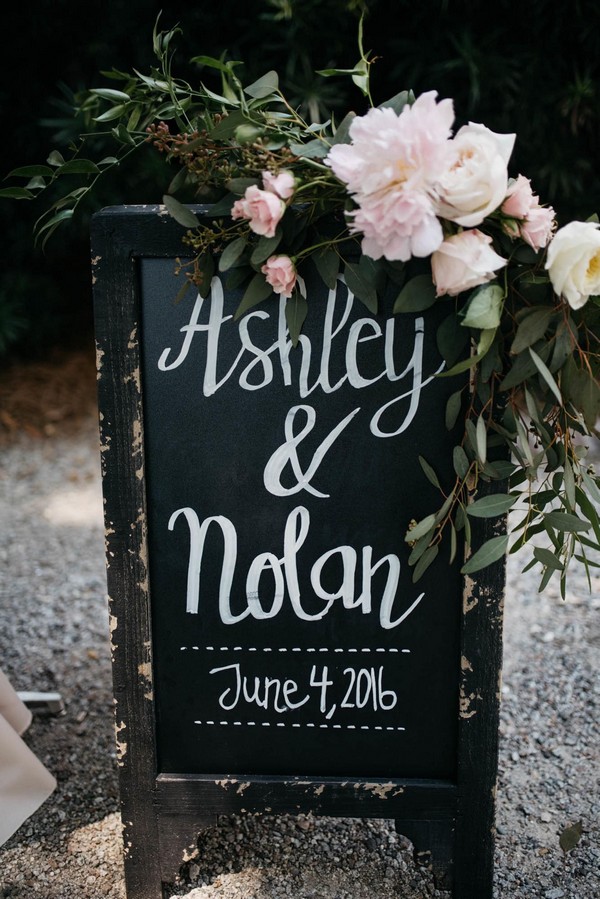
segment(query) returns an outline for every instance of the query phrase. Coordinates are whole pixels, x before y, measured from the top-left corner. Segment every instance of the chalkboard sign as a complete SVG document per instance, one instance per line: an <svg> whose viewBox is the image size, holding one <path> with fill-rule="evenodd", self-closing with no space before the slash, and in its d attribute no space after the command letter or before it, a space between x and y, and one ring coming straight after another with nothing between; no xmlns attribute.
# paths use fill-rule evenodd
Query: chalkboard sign
<svg viewBox="0 0 600 899"><path fill-rule="evenodd" d="M317 282L302 284L310 308L297 346L292 346L285 324L284 301L274 297L236 319L241 295L216 276L206 297L191 290L181 299L182 229L158 207L117 207L94 216L92 242L108 566L128 894L131 899L160 897L196 831L219 814L242 811L299 812L396 818L398 828L429 854L438 883L452 888L455 897L491 897L493 802L497 747L498 683L500 668L502 562L468 584L443 552L414 584L404 537L408 523L436 507L437 491L424 476L420 454L433 466L442 484L453 481L451 450L459 436L445 430L444 409L457 381L437 376L444 367L434 341L442 304L423 314L393 316L391 295L375 316L353 297L341 277L334 291ZM479 541L489 536L483 519Z"/></svg>

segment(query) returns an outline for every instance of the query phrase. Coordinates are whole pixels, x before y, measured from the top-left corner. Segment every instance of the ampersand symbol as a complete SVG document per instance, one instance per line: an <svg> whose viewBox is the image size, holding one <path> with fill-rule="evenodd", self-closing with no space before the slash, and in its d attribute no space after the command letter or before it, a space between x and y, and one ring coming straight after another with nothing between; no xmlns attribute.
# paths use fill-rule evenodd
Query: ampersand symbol
<svg viewBox="0 0 600 899"><path fill-rule="evenodd" d="M265 466L263 478L266 489L275 496L293 495L303 489L320 498L326 498L330 495L321 492L312 486L310 482L330 447L360 409L356 409L347 415L321 443L317 449L308 468L303 472L298 455L297 448L302 441L314 428L316 417L314 408L305 404L291 407L287 414L284 427L286 441L274 452ZM288 489L281 484L281 475L288 462L291 466L297 483ZM306 413L306 422L298 433L294 435L294 422L299 411Z"/></svg>

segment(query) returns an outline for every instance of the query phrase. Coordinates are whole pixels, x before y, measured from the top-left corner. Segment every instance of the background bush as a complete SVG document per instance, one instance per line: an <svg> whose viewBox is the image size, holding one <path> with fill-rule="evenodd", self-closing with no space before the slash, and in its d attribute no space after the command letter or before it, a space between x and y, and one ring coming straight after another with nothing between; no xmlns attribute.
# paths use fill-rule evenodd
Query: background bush
<svg viewBox="0 0 600 899"><path fill-rule="evenodd" d="M373 71L374 99L378 103L402 89L437 90L440 96L454 98L457 124L476 120L497 131L518 134L510 170L530 177L535 191L556 209L560 223L600 212L600 185L595 164L600 155L600 5L594 0L558 4L549 0L531 0L525 5L499 0L492 6L479 1L412 3L393 0L257 0L188 6L151 0L117 0L89 8L71 0L34 0L10 8L4 17L4 75L0 84L4 137L3 174L19 165L44 162L50 150L80 133L82 123L73 120L73 95L84 88L107 86L99 72L113 68L145 71L153 64L152 29L158 14L164 30L178 23L183 30L176 43L176 70L193 80L201 76L187 61L196 54L221 55L245 61L244 80L249 81L274 68L279 72L284 91L316 121L330 109L365 111L363 98L348 80L317 77L314 70L326 67L351 67L357 59L357 24L362 6L367 8L364 43L379 59ZM44 255L32 246L32 226L42 209L33 202L0 200L0 223L4 234L0 275L0 357L37 355L50 347L89 340L92 330L88 232L90 215L98 207L111 204L159 202L171 176L151 149L101 187L95 204L51 239Z"/></svg>

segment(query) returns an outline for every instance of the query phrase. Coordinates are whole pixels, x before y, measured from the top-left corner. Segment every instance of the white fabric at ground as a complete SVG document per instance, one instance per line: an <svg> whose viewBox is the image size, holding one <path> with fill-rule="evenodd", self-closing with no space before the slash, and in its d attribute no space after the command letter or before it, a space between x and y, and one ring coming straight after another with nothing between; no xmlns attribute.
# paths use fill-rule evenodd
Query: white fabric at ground
<svg viewBox="0 0 600 899"><path fill-rule="evenodd" d="M57 785L55 779L41 763L21 737L31 724L32 713L18 696L5 674L0 669L0 845L6 842L52 793Z"/></svg>

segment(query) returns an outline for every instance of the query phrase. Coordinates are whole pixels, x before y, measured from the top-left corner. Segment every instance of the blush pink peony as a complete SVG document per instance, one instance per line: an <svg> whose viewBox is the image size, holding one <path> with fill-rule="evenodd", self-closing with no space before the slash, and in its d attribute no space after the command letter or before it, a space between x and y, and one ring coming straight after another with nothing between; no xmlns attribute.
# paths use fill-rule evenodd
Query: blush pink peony
<svg viewBox="0 0 600 899"><path fill-rule="evenodd" d="M273 192L260 189L255 184L246 189L244 196L233 204L231 215L234 220L241 219L248 219L251 230L261 236L274 237L277 226L285 211L285 205L281 198Z"/></svg>
<svg viewBox="0 0 600 899"><path fill-rule="evenodd" d="M325 160L339 180L344 181L358 208L349 214L351 218L350 231L363 235L362 251L373 259L407 260L413 256L426 257L440 245L443 239L442 229L434 208L435 185L445 168L454 115L452 101L448 99L436 102L437 93L433 91L419 96L412 106L406 106L398 116L390 107L370 109L365 116L355 118L350 128L351 143L333 146Z"/></svg>
<svg viewBox="0 0 600 899"><path fill-rule="evenodd" d="M448 295L453 296L492 280L495 276L495 272L507 264L507 260L499 256L492 248L492 238L477 229L471 229L456 234L446 239L431 257L432 277L437 296Z"/></svg>
<svg viewBox="0 0 600 899"><path fill-rule="evenodd" d="M266 263L261 267L261 271L265 276L267 283L272 287L274 292L288 298L290 297L296 284L297 276L295 267L291 258L286 255L273 255L267 259Z"/></svg>

